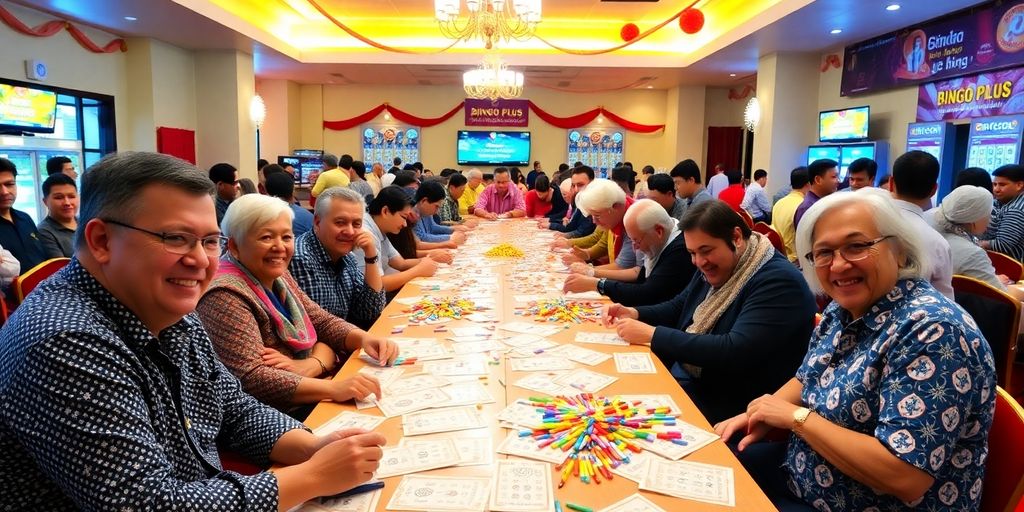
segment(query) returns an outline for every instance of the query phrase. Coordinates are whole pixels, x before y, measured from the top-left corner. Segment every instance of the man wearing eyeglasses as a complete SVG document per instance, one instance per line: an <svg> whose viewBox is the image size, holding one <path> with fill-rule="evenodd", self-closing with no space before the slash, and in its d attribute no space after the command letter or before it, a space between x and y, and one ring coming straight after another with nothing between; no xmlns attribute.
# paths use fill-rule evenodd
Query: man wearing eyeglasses
<svg viewBox="0 0 1024 512"><path fill-rule="evenodd" d="M219 226L230 204L238 195L238 189L237 185L238 181L237 170L234 166L226 163L217 163L210 168L209 173L209 178L216 186L216 219Z"/></svg>
<svg viewBox="0 0 1024 512"><path fill-rule="evenodd" d="M925 240L931 261L931 270L930 281L934 288L948 298L955 299L952 284L953 267L951 250L948 241L925 219L924 212L932 208L931 198L936 192L940 168L938 160L932 154L914 150L901 155L893 164L892 179L889 183L889 190L905 221L914 227L916 232Z"/></svg>
<svg viewBox="0 0 1024 512"><path fill-rule="evenodd" d="M287 510L311 498L341 492L369 479L378 466L383 436L347 429L322 437L314 436L299 422L251 398L216 357L209 338L193 311L217 270L222 237L215 221L214 186L200 170L178 159L154 153L122 153L105 157L85 175L75 257L66 267L35 289L0 331L0 457L0 508L16 510ZM275 461L288 467L247 477L223 470L218 454L220 447L238 453L263 466Z"/></svg>

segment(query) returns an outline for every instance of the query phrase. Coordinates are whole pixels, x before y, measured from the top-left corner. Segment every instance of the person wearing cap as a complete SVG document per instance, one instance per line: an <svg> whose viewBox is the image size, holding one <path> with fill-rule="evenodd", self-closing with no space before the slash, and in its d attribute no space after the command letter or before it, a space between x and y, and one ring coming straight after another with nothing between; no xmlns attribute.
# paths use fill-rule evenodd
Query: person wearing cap
<svg viewBox="0 0 1024 512"><path fill-rule="evenodd" d="M934 211L934 226L949 244L952 254L953 274L967 276L984 282L1011 295L1019 300L1024 300L1024 292L1016 287L1007 287L1011 282L1007 276L997 274L985 250L977 244L977 237L985 232L991 220L993 196L989 191L981 187L968 185L959 187L953 190Z"/></svg>

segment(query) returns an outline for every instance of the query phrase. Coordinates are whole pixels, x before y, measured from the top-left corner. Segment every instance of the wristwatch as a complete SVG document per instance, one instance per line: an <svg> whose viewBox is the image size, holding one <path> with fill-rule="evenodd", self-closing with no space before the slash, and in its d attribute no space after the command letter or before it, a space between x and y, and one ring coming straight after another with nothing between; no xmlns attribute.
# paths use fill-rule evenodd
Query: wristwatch
<svg viewBox="0 0 1024 512"><path fill-rule="evenodd" d="M600 278L597 282L597 290L601 295L605 295L605 290L604 290L607 279L605 278Z"/></svg>
<svg viewBox="0 0 1024 512"><path fill-rule="evenodd" d="M810 414L812 411L805 407L800 407L793 411L793 427L792 429L794 432L799 434L798 430L803 427Z"/></svg>
<svg viewBox="0 0 1024 512"><path fill-rule="evenodd" d="M372 257L364 257L364 261L366 265L375 264L379 261L379 254Z"/></svg>

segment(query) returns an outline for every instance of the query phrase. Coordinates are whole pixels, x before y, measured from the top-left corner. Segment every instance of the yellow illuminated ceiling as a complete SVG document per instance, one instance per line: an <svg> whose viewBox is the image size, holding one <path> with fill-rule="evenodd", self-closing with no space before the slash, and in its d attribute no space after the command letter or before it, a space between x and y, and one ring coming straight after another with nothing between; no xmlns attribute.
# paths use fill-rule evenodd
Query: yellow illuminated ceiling
<svg viewBox="0 0 1024 512"><path fill-rule="evenodd" d="M500 44L500 48L510 62L538 65L685 67L809 4L814 0L701 0L695 5L705 13L704 29L694 35L684 34L675 20L643 40L612 53L595 56L570 55L550 47L538 39ZM301 62L310 63L423 63L424 56L383 51L372 47L347 34L322 15L306 0L173 0L184 6L225 25ZM624 23L634 22L642 32L673 16L689 2L669 0L653 3L612 3L595 0L544 0L543 17L536 34L556 45L577 50L593 50L613 47L622 43L619 34ZM452 41L442 36L433 16L433 0L316 0L333 16L361 35L385 45L421 52L437 51L450 45ZM430 62L452 64L474 63L483 48L479 41L462 42L448 51L430 56Z"/></svg>

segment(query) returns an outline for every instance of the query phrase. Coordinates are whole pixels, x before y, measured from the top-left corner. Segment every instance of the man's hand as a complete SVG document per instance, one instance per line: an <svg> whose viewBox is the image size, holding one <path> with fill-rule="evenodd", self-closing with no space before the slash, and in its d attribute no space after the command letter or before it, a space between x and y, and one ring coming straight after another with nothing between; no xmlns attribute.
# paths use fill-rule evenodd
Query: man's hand
<svg viewBox="0 0 1024 512"><path fill-rule="evenodd" d="M554 249L567 249L573 246L572 245L571 242L567 239L563 237L559 237L560 233L556 234L550 246Z"/></svg>
<svg viewBox="0 0 1024 512"><path fill-rule="evenodd" d="M467 237L464 232L454 232L450 237L450 241L454 242L456 245L460 245L466 242Z"/></svg>
<svg viewBox="0 0 1024 512"><path fill-rule="evenodd" d="M590 260L590 256L589 252L585 249L578 247L571 247L571 254L580 260L585 262Z"/></svg>
<svg viewBox="0 0 1024 512"><path fill-rule="evenodd" d="M361 249L366 258L372 258L377 256L377 241L375 236L367 230L361 230L353 239L353 245Z"/></svg>
<svg viewBox="0 0 1024 512"><path fill-rule="evenodd" d="M433 250L428 252L428 258L433 260L438 263L452 264L453 259L453 253L449 251L443 250Z"/></svg>
<svg viewBox="0 0 1024 512"><path fill-rule="evenodd" d="M439 264L429 257L420 259L418 263L413 267L415 275L419 277L432 277L436 272Z"/></svg>
<svg viewBox="0 0 1024 512"><path fill-rule="evenodd" d="M573 273L567 276L563 285L563 293L575 292L580 293L584 292L597 291L597 285L598 279L596 278Z"/></svg>
<svg viewBox="0 0 1024 512"><path fill-rule="evenodd" d="M479 226L479 221L476 219L466 219L463 225L467 227L469 229L474 229Z"/></svg>
<svg viewBox="0 0 1024 512"><path fill-rule="evenodd" d="M377 469L382 455L381 447L387 443L383 435L358 429L345 429L323 436L320 441L322 445L310 458L307 462L309 476L317 485L319 495L326 496L342 492L370 480Z"/></svg>

